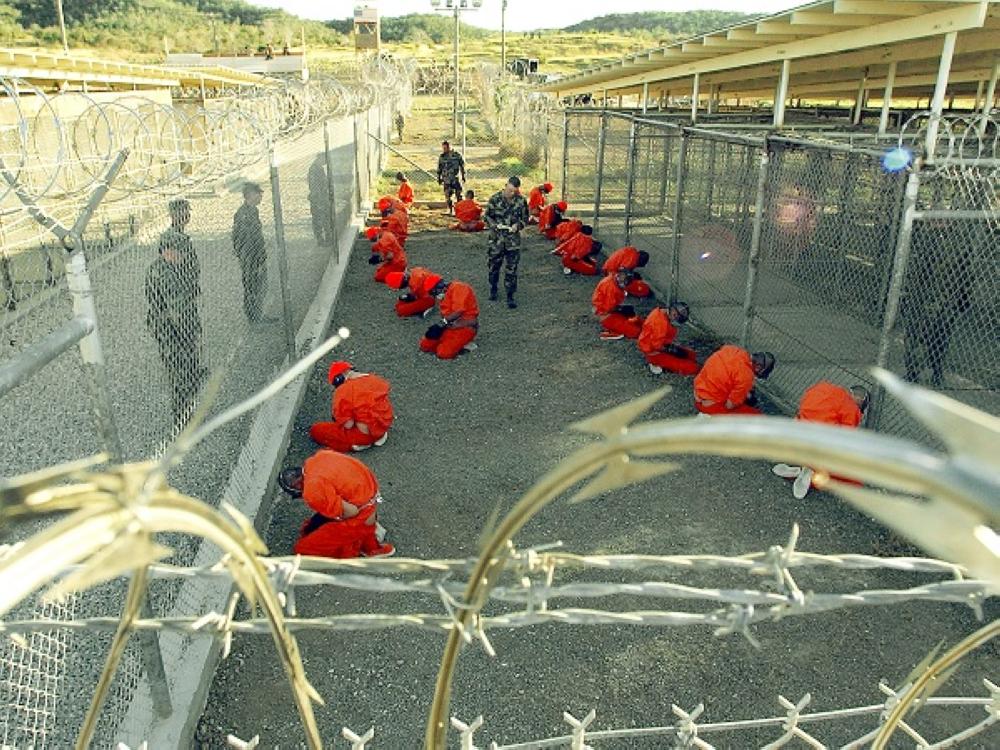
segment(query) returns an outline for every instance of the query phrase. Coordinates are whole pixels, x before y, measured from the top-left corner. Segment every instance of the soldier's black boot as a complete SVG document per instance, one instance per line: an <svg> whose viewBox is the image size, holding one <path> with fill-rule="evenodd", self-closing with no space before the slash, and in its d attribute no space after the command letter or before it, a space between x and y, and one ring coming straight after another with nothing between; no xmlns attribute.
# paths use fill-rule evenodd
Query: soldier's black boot
<svg viewBox="0 0 1000 750"><path fill-rule="evenodd" d="M497 286L491 285L490 289L489 298L490 301L497 301L498 297L498 293Z"/></svg>
<svg viewBox="0 0 1000 750"><path fill-rule="evenodd" d="M508 293L507 298L507 307L510 309L517 309L517 304L514 298L513 293Z"/></svg>

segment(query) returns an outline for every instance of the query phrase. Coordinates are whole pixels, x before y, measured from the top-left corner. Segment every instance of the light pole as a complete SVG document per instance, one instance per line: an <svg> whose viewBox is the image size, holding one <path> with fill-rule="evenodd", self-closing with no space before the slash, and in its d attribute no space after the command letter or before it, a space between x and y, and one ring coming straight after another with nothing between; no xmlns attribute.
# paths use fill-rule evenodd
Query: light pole
<svg viewBox="0 0 1000 750"><path fill-rule="evenodd" d="M454 62L453 123L452 138L458 137L459 85L460 24L459 17L460 11L477 10L482 6L482 0L431 0L432 7L436 10L454 13L454 37L453 52Z"/></svg>
<svg viewBox="0 0 1000 750"><path fill-rule="evenodd" d="M56 8L57 20L60 29L63 51L68 54L68 42L62 0L56 0L55 4Z"/></svg>
<svg viewBox="0 0 1000 750"><path fill-rule="evenodd" d="M506 0L502 0L501 5L501 77L506 73L506 40L505 17L508 2Z"/></svg>

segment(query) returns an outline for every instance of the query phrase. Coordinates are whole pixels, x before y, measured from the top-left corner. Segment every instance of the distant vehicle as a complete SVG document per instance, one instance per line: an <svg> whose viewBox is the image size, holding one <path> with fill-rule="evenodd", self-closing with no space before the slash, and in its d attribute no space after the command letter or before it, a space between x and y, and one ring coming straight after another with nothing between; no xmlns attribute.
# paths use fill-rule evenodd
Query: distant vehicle
<svg viewBox="0 0 1000 750"><path fill-rule="evenodd" d="M515 58L507 62L507 70L522 80L538 74L539 60L536 58Z"/></svg>

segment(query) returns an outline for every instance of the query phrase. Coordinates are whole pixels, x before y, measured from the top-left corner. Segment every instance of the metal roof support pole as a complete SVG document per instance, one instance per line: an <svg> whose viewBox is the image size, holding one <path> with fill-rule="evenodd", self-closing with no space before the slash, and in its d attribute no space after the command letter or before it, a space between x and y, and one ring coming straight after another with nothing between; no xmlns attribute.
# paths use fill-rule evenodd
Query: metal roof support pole
<svg viewBox="0 0 1000 750"><path fill-rule="evenodd" d="M1000 57L994 60L990 79L987 85L982 105L980 121L978 127L978 134L981 139L984 136L988 121L988 118L994 103L998 81L1000 77Z"/></svg>
<svg viewBox="0 0 1000 750"><path fill-rule="evenodd" d="M880 136L886 135L888 126L893 92L898 63L894 59L889 66L883 95L883 99L878 130Z"/></svg>
<svg viewBox="0 0 1000 750"><path fill-rule="evenodd" d="M925 151L925 163L929 164L933 163L937 145L937 140L950 73L951 66L957 39L957 32L952 31L944 35L941 55L934 93L930 104L931 116L926 132Z"/></svg>
<svg viewBox="0 0 1000 750"><path fill-rule="evenodd" d="M785 108L788 94L791 60L786 58L782 62L782 67L776 90L773 109L773 124L776 129L784 128Z"/></svg>
<svg viewBox="0 0 1000 750"><path fill-rule="evenodd" d="M642 103L641 105L642 113L646 114L648 110L649 94L649 83L644 81L642 91Z"/></svg>
<svg viewBox="0 0 1000 750"><path fill-rule="evenodd" d="M697 119L699 102L699 92L700 74L698 73L694 73L691 98L691 124L693 125L697 123Z"/></svg>
<svg viewBox="0 0 1000 750"><path fill-rule="evenodd" d="M866 67L865 73L859 83L858 91L856 96L854 110L852 116L852 125L859 125L862 119L865 101L866 91L868 83L868 71Z"/></svg>

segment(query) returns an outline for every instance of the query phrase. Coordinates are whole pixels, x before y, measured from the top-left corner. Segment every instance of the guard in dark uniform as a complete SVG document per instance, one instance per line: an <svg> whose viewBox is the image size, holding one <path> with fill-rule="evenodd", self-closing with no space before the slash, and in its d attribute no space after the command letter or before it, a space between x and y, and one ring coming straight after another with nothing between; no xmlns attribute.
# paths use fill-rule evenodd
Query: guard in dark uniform
<svg viewBox="0 0 1000 750"><path fill-rule="evenodd" d="M251 322L264 322L263 306L267 288L267 261L266 246L258 208L262 198L262 189L258 184L247 182L243 188L244 202L234 215L232 235L234 253L240 262L244 292L244 308L247 319Z"/></svg>
<svg viewBox="0 0 1000 750"><path fill-rule="evenodd" d="M488 274L490 289L490 301L496 301L501 266L505 265L505 274L504 279L508 308L513 309L517 307L514 297L517 287L517 276L521 243L520 231L529 223L529 213L526 199L519 193L520 181L517 176L511 176L503 189L491 197L485 210L484 219L489 230L488 245Z"/></svg>
<svg viewBox="0 0 1000 750"><path fill-rule="evenodd" d="M443 187L449 213L453 210L454 202L462 200L463 190L463 183L466 179L464 159L459 152L452 150L448 141L443 141L441 154L438 161L437 176L438 181Z"/></svg>
<svg viewBox="0 0 1000 750"><path fill-rule="evenodd" d="M177 429L181 429L193 410L195 397L207 374L207 370L201 365L202 329L198 304L200 293L200 265L191 240L183 230L190 215L189 204L182 199L170 203L172 226L162 234L159 240L159 256L148 269L145 285L147 307L146 324L155 340L170 383L174 424Z"/></svg>

